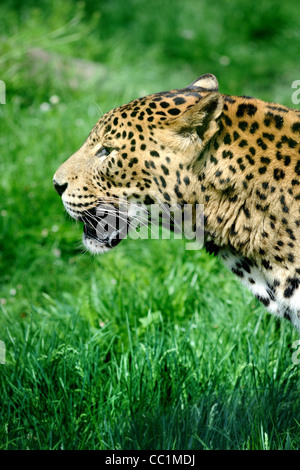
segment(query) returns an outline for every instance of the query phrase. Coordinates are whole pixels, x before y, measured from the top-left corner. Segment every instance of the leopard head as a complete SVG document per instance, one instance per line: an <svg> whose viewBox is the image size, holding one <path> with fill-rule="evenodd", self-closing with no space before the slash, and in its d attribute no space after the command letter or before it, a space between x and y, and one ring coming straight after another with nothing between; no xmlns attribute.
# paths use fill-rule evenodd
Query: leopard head
<svg viewBox="0 0 300 470"><path fill-rule="evenodd" d="M218 119L222 113L223 103L222 95L218 91L218 82L212 74L205 74L185 88L158 93L134 100L103 115L94 127L82 147L60 166L56 172L53 180L55 189L61 197L66 211L74 218L84 223L83 243L87 249L93 253L103 253L119 243L126 233L137 204L141 204L147 207L152 204L179 205L195 202L199 182L195 170L195 166L203 153L207 144L218 130Z"/></svg>

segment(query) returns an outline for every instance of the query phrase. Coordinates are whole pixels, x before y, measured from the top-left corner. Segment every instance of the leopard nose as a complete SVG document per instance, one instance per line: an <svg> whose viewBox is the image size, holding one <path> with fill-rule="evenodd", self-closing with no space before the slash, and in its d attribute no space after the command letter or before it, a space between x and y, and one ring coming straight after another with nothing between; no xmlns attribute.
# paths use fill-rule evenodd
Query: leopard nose
<svg viewBox="0 0 300 470"><path fill-rule="evenodd" d="M59 185L55 179L53 179L53 184L55 189L60 196L62 196L62 195L66 189L68 185L68 183L60 184Z"/></svg>

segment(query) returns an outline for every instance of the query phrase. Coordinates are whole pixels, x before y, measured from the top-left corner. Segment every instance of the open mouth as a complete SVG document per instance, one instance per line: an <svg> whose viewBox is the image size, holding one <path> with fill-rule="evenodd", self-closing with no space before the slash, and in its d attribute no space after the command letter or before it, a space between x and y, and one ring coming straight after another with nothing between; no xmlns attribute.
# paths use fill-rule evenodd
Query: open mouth
<svg viewBox="0 0 300 470"><path fill-rule="evenodd" d="M129 226L129 221L125 217L120 218L118 215L118 211L114 210L112 215L111 211L103 209L101 214L99 214L97 209L93 209L84 214L80 218L84 225L83 228L83 244L90 252L96 254L108 251L118 245L127 235Z"/></svg>
<svg viewBox="0 0 300 470"><path fill-rule="evenodd" d="M103 239L102 237L100 238L101 235L98 232L94 227L85 223L84 222L84 226L83 230L84 232L84 236L87 240L89 238L94 240L101 244L105 245L110 248L112 248L118 245L122 239L119 235L119 232L115 231L112 233L107 232L106 234L103 234Z"/></svg>

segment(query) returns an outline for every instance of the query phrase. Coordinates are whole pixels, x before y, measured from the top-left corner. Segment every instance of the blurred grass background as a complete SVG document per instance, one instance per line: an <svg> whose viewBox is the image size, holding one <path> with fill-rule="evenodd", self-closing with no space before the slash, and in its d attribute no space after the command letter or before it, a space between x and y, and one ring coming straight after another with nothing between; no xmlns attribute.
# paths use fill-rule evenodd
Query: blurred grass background
<svg viewBox="0 0 300 470"><path fill-rule="evenodd" d="M216 259L203 252L185 251L185 241L126 240L116 249L102 257L84 256L80 241L83 230L65 215L59 198L52 188L52 177L57 167L83 143L93 125L103 113L134 98L150 93L185 86L205 72L217 75L222 93L253 96L291 106L291 83L300 77L300 28L297 1L262 0L258 2L191 0L126 0L94 1L6 0L0 4L0 79L6 83L6 105L0 105L0 169L1 173L0 230L0 339L6 344L6 364L0 364L0 449L299 449L300 442L299 366L292 363L293 343L297 336L288 323L278 324Z"/></svg>

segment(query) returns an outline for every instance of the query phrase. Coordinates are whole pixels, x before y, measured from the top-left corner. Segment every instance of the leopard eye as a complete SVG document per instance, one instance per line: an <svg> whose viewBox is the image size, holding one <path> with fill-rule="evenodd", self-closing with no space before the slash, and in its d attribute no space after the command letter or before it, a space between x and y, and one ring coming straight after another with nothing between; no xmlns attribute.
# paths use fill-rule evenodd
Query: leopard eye
<svg viewBox="0 0 300 470"><path fill-rule="evenodd" d="M112 149L104 147L102 147L96 152L95 156L98 157L105 157L109 155L111 153Z"/></svg>

